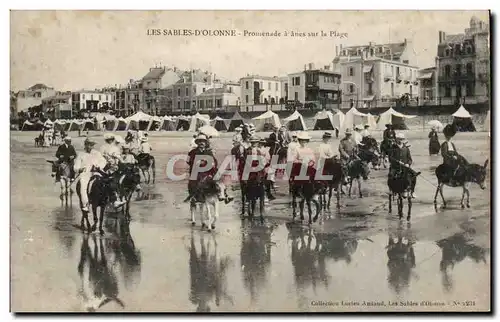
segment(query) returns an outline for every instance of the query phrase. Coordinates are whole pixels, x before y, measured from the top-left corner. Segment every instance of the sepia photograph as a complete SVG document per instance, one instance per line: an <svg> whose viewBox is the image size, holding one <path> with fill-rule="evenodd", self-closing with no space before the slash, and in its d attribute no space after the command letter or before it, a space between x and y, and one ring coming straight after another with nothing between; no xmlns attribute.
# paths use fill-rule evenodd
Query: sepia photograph
<svg viewBox="0 0 500 322"><path fill-rule="evenodd" d="M492 312L491 230L491 13L487 10L422 11L262 10L162 10L158 11L82 10L10 10L10 311L16 313L73 312L231 313Z"/></svg>

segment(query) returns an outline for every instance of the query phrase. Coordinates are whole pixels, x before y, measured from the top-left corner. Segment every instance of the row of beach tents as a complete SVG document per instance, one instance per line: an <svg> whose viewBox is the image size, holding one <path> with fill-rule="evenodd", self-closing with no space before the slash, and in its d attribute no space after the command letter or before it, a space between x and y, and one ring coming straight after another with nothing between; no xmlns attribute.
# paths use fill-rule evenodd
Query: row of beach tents
<svg viewBox="0 0 500 322"><path fill-rule="evenodd" d="M225 131L232 132L237 127L245 123L253 123L257 131L271 131L273 127L286 126L290 131L308 130L302 115L297 111L281 120L275 112L268 111L250 120L245 119L237 112L229 119L224 119L218 116L212 119L207 115L197 113L191 116L151 116L141 111L127 118L99 114L93 118L68 120L58 119L54 121L48 120L44 122L39 120L34 122L25 121L21 130L39 130L48 125L53 126L55 130L74 131L98 130L113 131L139 130L148 131L187 131L194 132L199 128L209 124L219 131ZM353 107L345 114L340 111L335 113L325 110L319 111L314 117L313 130L342 130L359 125L369 125L370 129L384 130L387 124L392 124L395 129L402 130L408 129L405 120L417 117L403 114L391 108L378 116L367 113L362 113ZM471 115L462 105L453 115L453 122L462 131L475 131ZM489 132L490 114L489 110L485 122L485 130Z"/></svg>

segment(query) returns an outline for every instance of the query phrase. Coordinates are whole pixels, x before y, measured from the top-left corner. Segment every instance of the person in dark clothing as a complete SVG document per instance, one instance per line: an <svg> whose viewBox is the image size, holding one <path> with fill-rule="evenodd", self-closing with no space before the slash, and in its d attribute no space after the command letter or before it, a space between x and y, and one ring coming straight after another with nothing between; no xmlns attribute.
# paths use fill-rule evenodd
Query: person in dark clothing
<svg viewBox="0 0 500 322"><path fill-rule="evenodd" d="M70 168L71 178L74 178L74 174L73 163L77 155L75 149L71 143L71 137L67 136L64 139L64 143L58 147L55 155L57 159L55 166L57 167L62 163L66 163ZM60 179L59 177L60 173L56 173L56 182ZM54 168L53 171L54 173Z"/></svg>
<svg viewBox="0 0 500 322"><path fill-rule="evenodd" d="M468 163L463 156L458 153L454 143L451 141L456 133L456 129L453 125L447 124L443 130L443 133L445 137L445 141L441 145L441 154L443 158L443 164L447 165L450 172L450 176L456 176Z"/></svg>
<svg viewBox="0 0 500 322"><path fill-rule="evenodd" d="M429 155L436 155L439 153L440 149L440 145L439 141L438 134L435 127L432 127L432 128L428 136L429 140Z"/></svg>
<svg viewBox="0 0 500 322"><path fill-rule="evenodd" d="M393 128L392 124L385 124L386 128L383 133L383 139L384 141L389 140L394 140L396 136L396 134Z"/></svg>
<svg viewBox="0 0 500 322"><path fill-rule="evenodd" d="M411 166L413 162L411 154L409 147L405 143L405 137L403 133L399 133L395 136L396 144L391 152L390 158L390 162L389 177L397 177L401 172L408 171L412 171ZM410 197L415 198L415 194Z"/></svg>

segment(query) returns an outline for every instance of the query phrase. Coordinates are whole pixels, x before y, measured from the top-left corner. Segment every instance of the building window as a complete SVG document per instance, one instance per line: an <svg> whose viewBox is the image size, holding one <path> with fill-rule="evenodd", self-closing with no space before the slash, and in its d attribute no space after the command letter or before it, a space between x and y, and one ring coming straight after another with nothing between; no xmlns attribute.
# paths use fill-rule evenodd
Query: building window
<svg viewBox="0 0 500 322"><path fill-rule="evenodd" d="M193 95L196 95L196 87L193 87Z"/></svg>
<svg viewBox="0 0 500 322"><path fill-rule="evenodd" d="M461 68L462 66L461 64L457 64L456 67L456 75L458 75L458 76L462 74Z"/></svg>
<svg viewBox="0 0 500 322"><path fill-rule="evenodd" d="M450 50L448 49L445 50L445 55L446 57L450 56Z"/></svg>
<svg viewBox="0 0 500 322"><path fill-rule="evenodd" d="M410 97L412 97L413 91L412 85L410 85L409 90Z"/></svg>
<svg viewBox="0 0 500 322"><path fill-rule="evenodd" d="M300 86L300 76L296 77L294 77L295 81L295 84L293 85L298 86Z"/></svg>
<svg viewBox="0 0 500 322"><path fill-rule="evenodd" d="M373 86L372 88L373 83L369 83L368 86L368 95L373 95ZM410 87L411 89L411 86Z"/></svg>
<svg viewBox="0 0 500 322"><path fill-rule="evenodd" d="M180 96L181 96L181 90L182 89L178 88L177 95Z"/></svg>
<svg viewBox="0 0 500 322"><path fill-rule="evenodd" d="M249 83L250 82L246 81L246 89L249 89Z"/></svg>
<svg viewBox="0 0 500 322"><path fill-rule="evenodd" d="M467 63L466 66L467 75L472 75L473 73L473 64L471 63Z"/></svg>
<svg viewBox="0 0 500 322"><path fill-rule="evenodd" d="M275 83L275 90L278 91L279 89L278 83Z"/></svg>
<svg viewBox="0 0 500 322"><path fill-rule="evenodd" d="M353 84L349 84L349 91L350 93L354 93L354 85Z"/></svg>
<svg viewBox="0 0 500 322"><path fill-rule="evenodd" d="M268 82L268 90L271 90L271 82Z"/></svg>
<svg viewBox="0 0 500 322"><path fill-rule="evenodd" d="M394 76L394 66L391 66L391 75Z"/></svg>
<svg viewBox="0 0 500 322"><path fill-rule="evenodd" d="M82 94L82 100L86 99L85 98L85 94Z"/></svg>
<svg viewBox="0 0 500 322"><path fill-rule="evenodd" d="M202 88L202 91L205 92L206 88Z"/></svg>
<svg viewBox="0 0 500 322"><path fill-rule="evenodd" d="M444 73L446 77L449 77L451 73L451 66L449 65L445 65L444 69Z"/></svg>
<svg viewBox="0 0 500 322"><path fill-rule="evenodd" d="M391 83L391 96L394 97L395 95L394 87L394 83Z"/></svg>
<svg viewBox="0 0 500 322"><path fill-rule="evenodd" d="M354 68L353 67L349 67L349 76L354 76Z"/></svg>
<svg viewBox="0 0 500 322"><path fill-rule="evenodd" d="M466 96L470 97L473 96L474 96L474 84L472 83L468 83L466 86Z"/></svg>
<svg viewBox="0 0 500 322"><path fill-rule="evenodd" d="M149 80L147 83L148 87L151 83Z"/></svg>
<svg viewBox="0 0 500 322"><path fill-rule="evenodd" d="M106 95L105 98L106 101L108 101L108 95Z"/></svg>
<svg viewBox="0 0 500 322"><path fill-rule="evenodd" d="M409 64L409 60L403 60L404 65L405 64Z"/></svg>
<svg viewBox="0 0 500 322"><path fill-rule="evenodd" d="M179 100L177 103L177 107L180 111L181 107L181 104Z"/></svg>
<svg viewBox="0 0 500 322"><path fill-rule="evenodd" d="M189 96L189 88L185 88L185 95L188 96Z"/></svg>
<svg viewBox="0 0 500 322"><path fill-rule="evenodd" d="M295 101L298 101L298 92L295 92L294 95Z"/></svg>
<svg viewBox="0 0 500 322"><path fill-rule="evenodd" d="M466 50L467 54L472 54L472 47L470 46L468 46Z"/></svg>
<svg viewBox="0 0 500 322"><path fill-rule="evenodd" d="M263 89L264 88L263 83L263 81L260 81L260 89Z"/></svg>
<svg viewBox="0 0 500 322"><path fill-rule="evenodd" d="M249 103L249 97L247 94L245 97L245 102L248 103ZM248 85L248 82L247 83Z"/></svg>
<svg viewBox="0 0 500 322"><path fill-rule="evenodd" d="M445 85L445 95L443 96L447 97L451 97L451 88L448 84L446 87Z"/></svg>
<svg viewBox="0 0 500 322"><path fill-rule="evenodd" d="M93 94L91 94L91 100L93 100Z"/></svg>
<svg viewBox="0 0 500 322"><path fill-rule="evenodd" d="M99 95L99 101L101 101L101 95Z"/></svg>

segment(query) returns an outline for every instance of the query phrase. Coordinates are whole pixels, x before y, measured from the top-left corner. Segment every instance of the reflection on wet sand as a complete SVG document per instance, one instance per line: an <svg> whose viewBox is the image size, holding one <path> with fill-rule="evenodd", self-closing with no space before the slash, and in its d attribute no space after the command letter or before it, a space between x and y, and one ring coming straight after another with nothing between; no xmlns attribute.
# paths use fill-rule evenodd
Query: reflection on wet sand
<svg viewBox="0 0 500 322"><path fill-rule="evenodd" d="M271 235L275 226L264 225L251 222L246 222L244 227L242 229L242 238L240 256L241 267L244 284L249 292L253 304L256 300L260 290L267 282L267 276L271 263L271 246L272 248Z"/></svg>
<svg viewBox="0 0 500 322"><path fill-rule="evenodd" d="M436 244L441 248L442 256L440 263L440 267L443 289L447 292L451 292L453 289L453 280L451 273L455 265L459 263L468 257L477 263L484 262L482 263L487 264L486 257L488 251L484 248L474 245L466 235L468 233L462 232L463 233L458 233L447 238L437 241Z"/></svg>
<svg viewBox="0 0 500 322"><path fill-rule="evenodd" d="M349 264L353 255L357 249L358 241L352 237L343 236L338 233L330 232L321 232L295 225L287 224L288 232L289 230L288 239L292 241L291 248L291 259L294 270L295 280L297 291L301 291L312 285L315 292L319 281L323 283L324 287L328 289L331 277L326 268L326 260L331 259L335 261L343 260Z"/></svg>
<svg viewBox="0 0 500 322"><path fill-rule="evenodd" d="M119 289L117 279L115 274L108 263L102 238L97 238L95 234L89 235L84 233L81 247L80 260L78 264L78 272L81 284L78 294L82 301L85 310L91 312L95 311L99 308L110 302L115 302L123 308L125 307L124 303L118 298Z"/></svg>
<svg viewBox="0 0 500 322"><path fill-rule="evenodd" d="M112 233L113 238L106 239L106 246L108 254L113 257L113 266L116 267L118 266L120 270L120 274L123 278L124 285L127 290L131 290L136 288L139 285L141 276L141 268L142 264L140 251L136 248L130 230L130 223L121 218L117 220L106 220L106 227L108 232Z"/></svg>
<svg viewBox="0 0 500 322"><path fill-rule="evenodd" d="M58 208L53 211L54 229L57 233L60 242L63 247L63 250L66 255L71 255L73 251L76 238L72 232L73 228L73 223L75 219L78 215L78 208L74 207L70 204L63 205L61 208Z"/></svg>
<svg viewBox="0 0 500 322"><path fill-rule="evenodd" d="M129 289L133 286L137 286L140 281L141 263L141 258L139 250L135 246L130 231L130 223L123 218L115 219L106 218L105 225L107 233L106 238L92 234L82 234L82 242L80 252L80 257L78 267L78 274L81 282L78 294L83 303L84 310L89 311L95 311L108 303L114 302L124 309L125 305L119 297L120 282L124 284L125 288Z"/></svg>
<svg viewBox="0 0 500 322"><path fill-rule="evenodd" d="M388 269L388 275L387 279L389 286L395 293L399 294L403 291L409 289L411 278L413 274L412 270L416 267L416 259L414 250L415 238L410 229L404 229L401 224L396 231L392 231L389 228L389 235L387 248L387 253L388 261L387 265Z"/></svg>
<svg viewBox="0 0 500 322"><path fill-rule="evenodd" d="M189 252L189 260L191 287L190 294L190 301L197 306L196 312L210 312L213 299L217 307L220 307L221 300L233 304L233 299L227 293L226 276L230 263L228 255L220 259L217 249L216 235L210 234L192 229L191 234L191 240Z"/></svg>

